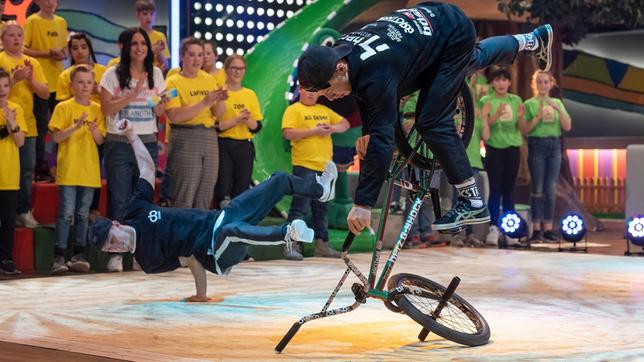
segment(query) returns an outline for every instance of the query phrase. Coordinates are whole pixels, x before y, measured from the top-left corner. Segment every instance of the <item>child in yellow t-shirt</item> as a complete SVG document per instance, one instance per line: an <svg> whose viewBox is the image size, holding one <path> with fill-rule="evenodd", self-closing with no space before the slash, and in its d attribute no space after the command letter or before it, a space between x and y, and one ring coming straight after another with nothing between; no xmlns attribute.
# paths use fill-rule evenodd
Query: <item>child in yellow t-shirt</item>
<svg viewBox="0 0 644 362"><path fill-rule="evenodd" d="M102 144L106 133L104 117L98 104L90 100L94 86L94 76L88 67L79 65L71 73L72 86L74 97L58 104L55 109L49 127L58 146L56 183L59 189L59 205L56 225L55 248L55 259L51 270L53 274L63 273L70 269L77 272L88 272L90 267L84 256L87 236L89 210L95 188L101 188L100 167L97 145ZM76 238L74 254L69 263L65 263L65 253L73 217Z"/></svg>
<svg viewBox="0 0 644 362"><path fill-rule="evenodd" d="M61 73L57 81L56 96L56 100L60 102L71 98L73 94L71 87L71 72L79 65L83 65L89 67L92 71L94 75L94 86L92 92L92 101L100 104L99 84L101 79L107 68L97 62L96 58L90 38L85 33L76 33L71 35L68 43L68 47L71 57L71 65Z"/></svg>
<svg viewBox="0 0 644 362"><path fill-rule="evenodd" d="M19 148L23 145L27 128L24 118L23 110L19 105L8 100L10 92L10 74L0 67L0 206L0 252L0 274L16 275L20 273L15 267L12 258L17 205L20 191L20 165Z"/></svg>
<svg viewBox="0 0 644 362"><path fill-rule="evenodd" d="M20 178L21 182L16 221L16 226L35 228L38 224L31 212L31 193L36 161L36 139L39 133L34 112L34 94L43 99L49 98L49 90L46 79L40 64L36 59L24 54L23 29L16 21L5 23L0 34L5 50L0 53L0 67L11 73L13 85L10 92L9 100L21 106L24 112L27 128L25 132L26 137L23 145L20 149ZM40 133L44 136L46 128Z"/></svg>
<svg viewBox="0 0 644 362"><path fill-rule="evenodd" d="M154 65L160 68L164 73L169 67L169 61L170 55L167 44L166 35L153 29L156 18L156 6L154 0L137 0L135 5L137 18L139 21L140 27L145 30L149 37L152 46L152 50L155 56Z"/></svg>
<svg viewBox="0 0 644 362"><path fill-rule="evenodd" d="M36 4L40 7L40 11L28 17L25 25L24 42L26 54L35 58L40 62L48 82L50 94L55 92L58 77L64 68L63 62L69 55L67 47L67 42L68 34L66 21L61 17L54 14L58 5L58 0L35 0Z"/></svg>
<svg viewBox="0 0 644 362"><path fill-rule="evenodd" d="M291 141L291 152L293 168L293 174L302 178L315 180L328 167L335 167L332 162L333 154L333 148L331 134L344 132L350 127L349 122L341 116L325 106L317 104L317 94L300 88L300 100L287 108L282 118L282 129L284 138ZM293 196L292 203L288 215L288 221L304 218L311 209L316 242L315 255L325 257L339 257L341 254L329 247L327 209L328 211L328 203L299 196ZM284 249L284 257L289 260L302 260L302 255L298 247Z"/></svg>
<svg viewBox="0 0 644 362"><path fill-rule="evenodd" d="M263 117L257 96L253 90L242 86L246 68L246 61L241 55L233 54L226 59L224 67L227 74L227 78L225 87L228 91L228 98L225 102L225 112L219 119L218 125L220 132L218 141L220 158L219 167L219 174L215 194L218 207L223 208L232 199L250 187L255 151L252 141L253 135L261 130L261 121Z"/></svg>

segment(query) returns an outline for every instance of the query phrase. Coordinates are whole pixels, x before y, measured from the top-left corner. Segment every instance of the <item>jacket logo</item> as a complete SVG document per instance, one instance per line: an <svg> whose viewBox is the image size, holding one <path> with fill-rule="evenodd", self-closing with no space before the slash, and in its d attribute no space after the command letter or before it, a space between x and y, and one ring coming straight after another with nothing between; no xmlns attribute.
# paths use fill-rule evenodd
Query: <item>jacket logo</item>
<svg viewBox="0 0 644 362"><path fill-rule="evenodd" d="M161 212L157 210L153 210L149 212L148 219L151 221L149 222L155 223L159 220L161 219Z"/></svg>

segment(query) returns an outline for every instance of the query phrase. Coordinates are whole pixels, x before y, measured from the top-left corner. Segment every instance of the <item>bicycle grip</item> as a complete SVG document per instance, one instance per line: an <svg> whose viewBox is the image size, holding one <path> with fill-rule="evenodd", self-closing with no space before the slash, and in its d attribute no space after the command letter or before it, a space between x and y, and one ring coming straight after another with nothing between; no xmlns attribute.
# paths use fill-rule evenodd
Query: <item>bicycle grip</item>
<svg viewBox="0 0 644 362"><path fill-rule="evenodd" d="M342 252L347 252L350 248L353 242L356 235L349 231L346 237L342 247Z"/></svg>
<svg viewBox="0 0 644 362"><path fill-rule="evenodd" d="M297 322L293 324L293 325L289 330L284 336L275 348L276 353L281 353L282 351L294 336L299 330L302 325L298 322Z"/></svg>

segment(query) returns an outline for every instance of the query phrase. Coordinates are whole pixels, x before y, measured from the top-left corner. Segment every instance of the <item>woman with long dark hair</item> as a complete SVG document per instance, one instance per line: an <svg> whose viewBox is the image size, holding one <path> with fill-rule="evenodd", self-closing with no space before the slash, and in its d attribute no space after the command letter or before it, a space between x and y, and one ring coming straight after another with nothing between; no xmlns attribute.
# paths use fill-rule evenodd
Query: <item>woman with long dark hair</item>
<svg viewBox="0 0 644 362"><path fill-rule="evenodd" d="M147 103L148 98L159 95L165 90L165 83L161 69L152 66L154 57L149 37L142 28L132 28L125 31L120 63L106 71L101 81L101 103L102 111L106 115L107 135L105 139L104 162L107 177L108 217L112 219L121 219L128 202L135 189L139 176L136 159L127 139L116 130L116 121L125 118L132 122L135 133L140 137L150 153L155 163L157 162L157 116L164 114L166 101L152 107ZM108 264L108 271L122 271L122 259L119 255L112 258Z"/></svg>

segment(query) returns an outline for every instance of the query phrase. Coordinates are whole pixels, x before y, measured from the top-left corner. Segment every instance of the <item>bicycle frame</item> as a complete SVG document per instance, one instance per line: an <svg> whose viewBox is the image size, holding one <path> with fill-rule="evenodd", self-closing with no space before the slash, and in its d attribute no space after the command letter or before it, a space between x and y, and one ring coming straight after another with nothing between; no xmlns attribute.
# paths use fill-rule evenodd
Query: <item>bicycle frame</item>
<svg viewBox="0 0 644 362"><path fill-rule="evenodd" d="M410 161L416 154L423 142L419 141L410 157L405 158L398 156L392 162L386 181L387 192L383 205L376 237L376 245L374 249L368 277L363 274L348 257L348 252L355 236L350 231L342 247L341 256L347 268L320 312L311 314L301 318L292 326L275 348L276 352L281 352L303 324L311 320L347 313L358 308L360 304L366 303L366 298L370 297L389 302L393 301L396 296L402 293L420 293L405 287L389 291L384 289L390 274L423 202L430 196L434 205L434 212L439 219L440 215L440 209L438 201L438 190L430 188L431 182L434 175L437 161L433 158L432 167L428 170L420 170L417 183L415 173L411 173L411 181L397 179L405 167L410 167ZM389 210L389 206L394 185L397 185L415 194L411 209L405 220L403 227L384 267L378 277L378 271L380 255L382 251L384 234ZM363 284L354 283L351 288L356 300L352 305L329 310L329 308L351 271ZM424 172L429 172L426 178Z"/></svg>

